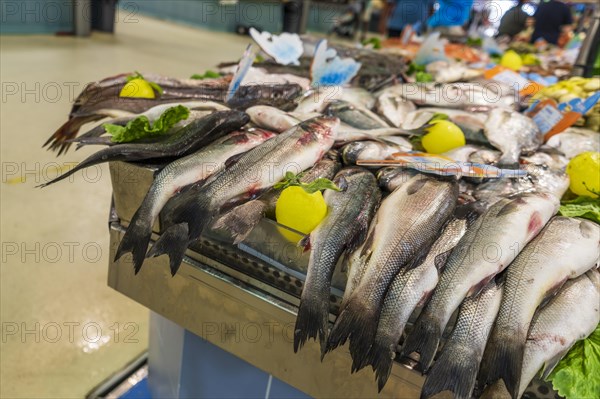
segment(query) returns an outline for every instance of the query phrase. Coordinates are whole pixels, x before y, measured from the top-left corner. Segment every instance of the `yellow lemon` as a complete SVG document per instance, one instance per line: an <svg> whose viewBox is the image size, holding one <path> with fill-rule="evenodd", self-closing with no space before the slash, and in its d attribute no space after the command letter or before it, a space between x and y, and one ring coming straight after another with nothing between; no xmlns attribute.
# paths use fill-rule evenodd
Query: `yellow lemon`
<svg viewBox="0 0 600 399"><path fill-rule="evenodd" d="M514 70L519 70L523 66L523 62L520 56L514 50L509 50L504 53L499 64L505 67Z"/></svg>
<svg viewBox="0 0 600 399"><path fill-rule="evenodd" d="M323 197L320 191L309 194L301 186L290 186L283 190L277 202L275 211L277 222L305 234L309 234L325 217L327 213L327 206ZM292 241L297 241L298 237L294 234L281 228L280 232L287 238Z"/></svg>
<svg viewBox="0 0 600 399"><path fill-rule="evenodd" d="M422 137L422 145L428 153L439 154L448 151L466 144L465 136L460 128L452 122L445 120L437 120L430 123L434 125L428 128L428 133Z"/></svg>
<svg viewBox="0 0 600 399"><path fill-rule="evenodd" d="M123 87L120 93L120 97L125 97L144 98L155 99L155 94L154 90L150 84L145 80L141 78L135 78L126 83Z"/></svg>
<svg viewBox="0 0 600 399"><path fill-rule="evenodd" d="M587 196L594 198L599 198L596 193L600 193L600 152L584 152L574 157L569 163L566 171L570 178L570 187L571 191L578 195Z"/></svg>

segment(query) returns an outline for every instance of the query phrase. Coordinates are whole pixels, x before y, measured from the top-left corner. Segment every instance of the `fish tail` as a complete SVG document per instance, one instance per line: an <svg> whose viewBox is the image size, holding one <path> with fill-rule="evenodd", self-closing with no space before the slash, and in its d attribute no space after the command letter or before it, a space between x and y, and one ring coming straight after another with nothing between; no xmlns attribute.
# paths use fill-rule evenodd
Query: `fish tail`
<svg viewBox="0 0 600 399"><path fill-rule="evenodd" d="M173 277L177 273L189 244L189 231L187 223L179 223L169 227L161 236L152 247L146 256L149 258L165 254L169 255L171 273Z"/></svg>
<svg viewBox="0 0 600 399"><path fill-rule="evenodd" d="M331 350L344 343L349 337L351 340L351 353L353 360L356 364L360 364L364 361L363 357L367 356L370 347L376 334L379 314L378 309L371 309L362 304L359 298L354 297L349 300L347 307L343 309L338 317L330 334L327 345L327 351Z"/></svg>
<svg viewBox="0 0 600 399"><path fill-rule="evenodd" d="M383 389L391 373L393 362L396 356L396 350L397 342L392 342L394 341L393 337L387 336L384 338L379 336L371 349L371 357L370 362L376 375L379 393Z"/></svg>
<svg viewBox="0 0 600 399"><path fill-rule="evenodd" d="M443 329L439 320L426 313L422 313L417 320L411 332L408 336L403 346L401 353L402 356L407 356L414 352L418 352L421 356L419 361L425 373L429 369L436 353L441 337Z"/></svg>
<svg viewBox="0 0 600 399"><path fill-rule="evenodd" d="M135 213L118 247L114 260L115 262L128 252L132 253L134 269L136 275L140 270L144 260L152 232L152 218L143 203Z"/></svg>
<svg viewBox="0 0 600 399"><path fill-rule="evenodd" d="M517 398L518 394L525 347L525 340L521 340L515 337L508 338L501 336L493 335L489 338L479 372L478 380L480 385L490 384L500 379L503 380L507 389L513 398Z"/></svg>
<svg viewBox="0 0 600 399"><path fill-rule="evenodd" d="M67 152L72 143L66 142L66 141L76 136L80 128L86 123L94 121L102 118L102 115L92 115L88 116L80 116L72 117L67 121L53 134L47 140L42 147L46 147L52 151L58 151L57 156Z"/></svg>
<svg viewBox="0 0 600 399"><path fill-rule="evenodd" d="M302 299L300 305L294 331L294 352L296 353L304 344L309 338L319 339L322 357L327 349L327 335L329 324L329 300L328 295L323 296L321 295L317 296L313 295Z"/></svg>
<svg viewBox="0 0 600 399"><path fill-rule="evenodd" d="M247 238L247 237L253 229L260 221L264 214L265 204L261 201L257 200L253 200L236 207L226 213L217 220L213 227L217 229L223 229L229 231L234 239L234 244L237 244Z"/></svg>
<svg viewBox="0 0 600 399"><path fill-rule="evenodd" d="M476 382L477 370L479 366L479 358L472 348L470 348L465 345L453 345L449 343L440 356L427 375L421 393L421 399L426 399L431 397L440 392L448 390L454 393L454 398L459 399L470 399Z"/></svg>
<svg viewBox="0 0 600 399"><path fill-rule="evenodd" d="M63 180L72 175L78 171L86 168L95 165L113 160L117 160L123 158L115 153L113 148L108 148L99 151L93 154L81 162L73 168L52 180L46 183L36 186L42 188Z"/></svg>

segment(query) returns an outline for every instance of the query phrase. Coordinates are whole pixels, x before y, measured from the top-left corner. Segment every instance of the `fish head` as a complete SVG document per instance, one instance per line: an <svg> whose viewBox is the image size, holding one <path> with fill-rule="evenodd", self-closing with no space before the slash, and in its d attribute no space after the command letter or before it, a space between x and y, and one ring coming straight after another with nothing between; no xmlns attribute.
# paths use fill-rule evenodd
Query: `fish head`
<svg viewBox="0 0 600 399"><path fill-rule="evenodd" d="M278 135L273 132L264 129L258 128L252 128L246 131L245 138L245 142L252 144L256 144L261 143Z"/></svg>
<svg viewBox="0 0 600 399"><path fill-rule="evenodd" d="M334 140L337 135L340 122L339 118L331 116L319 116L308 120L301 123L302 127L306 130L307 134L312 135L319 141L323 140L327 141Z"/></svg>

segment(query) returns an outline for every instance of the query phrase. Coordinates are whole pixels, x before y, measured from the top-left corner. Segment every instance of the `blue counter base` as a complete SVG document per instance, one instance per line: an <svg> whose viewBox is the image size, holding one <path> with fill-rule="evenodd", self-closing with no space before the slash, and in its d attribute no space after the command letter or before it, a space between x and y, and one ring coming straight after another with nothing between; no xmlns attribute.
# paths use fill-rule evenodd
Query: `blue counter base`
<svg viewBox="0 0 600 399"><path fill-rule="evenodd" d="M309 396L248 363L225 351L155 313L151 313L149 353L149 370L146 393L155 398L252 398L303 399ZM128 399L141 398L146 396L122 396Z"/></svg>

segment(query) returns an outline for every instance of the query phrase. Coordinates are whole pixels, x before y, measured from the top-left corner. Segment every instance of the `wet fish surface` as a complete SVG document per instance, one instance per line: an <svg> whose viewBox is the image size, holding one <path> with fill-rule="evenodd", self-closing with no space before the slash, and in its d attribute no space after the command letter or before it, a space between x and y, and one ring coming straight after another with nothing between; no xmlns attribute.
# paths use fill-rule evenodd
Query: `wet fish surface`
<svg viewBox="0 0 600 399"><path fill-rule="evenodd" d="M492 280L482 290L479 295L466 298L460 306L454 329L444 346L439 357L436 361L427 375L421 393L421 399L430 398L440 392L447 390L453 392L456 399L470 399L476 384L477 371L484 352L489 333L489 326L493 324L498 312L503 291L502 284Z"/></svg>
<svg viewBox="0 0 600 399"><path fill-rule="evenodd" d="M334 181L343 188L341 192L326 190L324 197L329 210L325 219L300 244L311 249L307 274L302 293L300 305L294 331L294 349L295 353L310 338L319 339L323 353L325 348L329 322L329 301L331 280L335 266L345 251L350 252L364 241L369 225L381 198L381 193L377 186L376 180L372 173L362 168L353 168L341 169Z"/></svg>
<svg viewBox="0 0 600 399"><path fill-rule="evenodd" d="M590 221L574 218L555 216L544 228L535 239L530 242L508 267L504 295L498 318L492 331L480 372L481 384L489 384L502 377L508 390L516 397L519 387L519 379L530 322L536 310L543 300L554 294L567 279L575 278L596 266L600 252L600 226Z"/></svg>
<svg viewBox="0 0 600 399"><path fill-rule="evenodd" d="M420 355L420 363L424 371L428 370L436 352L443 332L451 316L465 297L475 295L496 275L507 267L527 243L536 236L549 219L557 212L559 205L558 199L551 195L542 193L529 193L501 199L486 210L466 233L451 253L432 297L419 316L411 333L407 338L401 352L403 357L417 351Z"/></svg>
<svg viewBox="0 0 600 399"><path fill-rule="evenodd" d="M363 250L366 266L365 274L341 311L331 332L328 343L328 349L332 349L342 344L350 337L352 358L358 364L362 364L377 331L377 325L386 292L398 272L408 266L410 262L434 241L442 227L454 210L458 195L458 186L456 182L439 180L422 175L417 175L384 199L374 219L375 227L368 237Z"/></svg>

